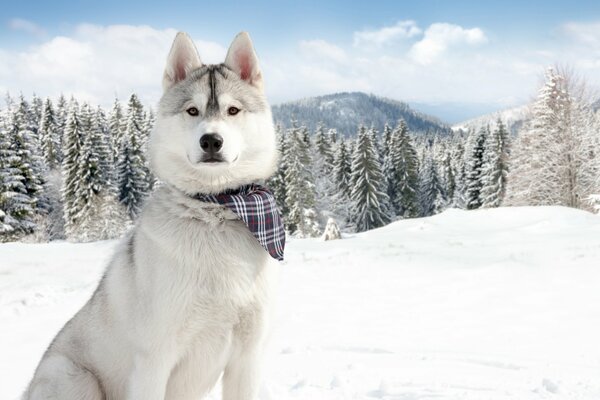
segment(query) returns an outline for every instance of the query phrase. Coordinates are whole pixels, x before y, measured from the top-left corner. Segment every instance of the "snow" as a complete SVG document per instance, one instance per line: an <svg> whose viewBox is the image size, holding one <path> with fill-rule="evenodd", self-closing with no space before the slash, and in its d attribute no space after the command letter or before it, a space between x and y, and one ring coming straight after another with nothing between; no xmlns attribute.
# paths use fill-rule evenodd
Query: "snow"
<svg viewBox="0 0 600 400"><path fill-rule="evenodd" d="M516 399L600 399L600 217L581 211L558 207L525 207L469 211L452 209L433 217L395 222L383 228L327 242L316 239L291 239L282 267L278 316L269 352L260 400L315 399ZM44 244L0 244L0 399L18 399L46 346L64 323L89 298L115 245L114 241L83 244L56 243ZM209 397L219 399L218 388Z"/></svg>

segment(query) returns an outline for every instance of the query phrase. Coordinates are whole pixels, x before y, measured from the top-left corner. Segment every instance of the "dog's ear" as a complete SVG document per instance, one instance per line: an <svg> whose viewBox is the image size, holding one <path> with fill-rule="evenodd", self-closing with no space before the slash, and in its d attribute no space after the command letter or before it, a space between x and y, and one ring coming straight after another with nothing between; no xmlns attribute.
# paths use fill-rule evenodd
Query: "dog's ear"
<svg viewBox="0 0 600 400"><path fill-rule="evenodd" d="M190 72L202 66L199 54L192 40L189 35L183 32L179 32L176 36L167 59L167 64L164 72L163 81L163 90L165 91L176 83L186 78Z"/></svg>
<svg viewBox="0 0 600 400"><path fill-rule="evenodd" d="M261 89L263 88L263 80L257 57L250 37L247 32L240 32L234 39L229 48L224 64L230 68L239 75L241 79Z"/></svg>

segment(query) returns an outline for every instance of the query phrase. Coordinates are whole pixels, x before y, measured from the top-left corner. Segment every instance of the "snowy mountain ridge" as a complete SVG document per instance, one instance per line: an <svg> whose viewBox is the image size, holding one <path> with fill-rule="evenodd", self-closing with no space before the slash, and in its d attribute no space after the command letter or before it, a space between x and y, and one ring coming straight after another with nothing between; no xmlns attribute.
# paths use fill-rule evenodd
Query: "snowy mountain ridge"
<svg viewBox="0 0 600 400"><path fill-rule="evenodd" d="M404 119L411 131L420 133L427 132L446 134L450 133L450 127L435 117L414 110L406 103L399 101L360 92L345 92L306 98L272 106L274 121L287 128L291 125L291 120L295 119L301 124L314 131L319 122L323 122L326 128L334 128L341 134L347 137L355 136L358 126L363 124L369 127L373 126L381 133L386 122L394 126L399 119Z"/></svg>

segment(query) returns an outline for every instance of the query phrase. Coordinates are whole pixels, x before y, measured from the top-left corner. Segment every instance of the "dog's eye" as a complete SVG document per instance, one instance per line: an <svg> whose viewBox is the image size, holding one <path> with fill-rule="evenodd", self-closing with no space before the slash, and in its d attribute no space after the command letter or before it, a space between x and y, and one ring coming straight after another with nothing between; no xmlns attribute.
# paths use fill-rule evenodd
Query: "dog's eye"
<svg viewBox="0 0 600 400"><path fill-rule="evenodd" d="M237 108L232 106L228 108L228 114L232 116L238 114L240 110L240 109Z"/></svg>
<svg viewBox="0 0 600 400"><path fill-rule="evenodd" d="M199 114L199 112L197 108L195 107L191 107L186 110L186 112L191 116L198 116Z"/></svg>

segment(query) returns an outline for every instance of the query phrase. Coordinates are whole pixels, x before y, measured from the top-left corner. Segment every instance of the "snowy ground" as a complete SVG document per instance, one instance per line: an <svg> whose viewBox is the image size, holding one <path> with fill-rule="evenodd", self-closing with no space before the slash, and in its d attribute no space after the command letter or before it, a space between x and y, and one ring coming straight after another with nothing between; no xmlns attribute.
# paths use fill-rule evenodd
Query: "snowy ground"
<svg viewBox="0 0 600 400"><path fill-rule="evenodd" d="M337 241L291 240L282 269L279 316L261 400L312 399L379 399L400 400L433 399L589 399L600 400L600 217L569 209L550 207L487 210L470 212L450 210L436 217L398 222L387 227ZM57 331L91 294L115 242L85 244L0 244L0 399L16 399L30 377L41 354ZM209 398L218 399L218 389Z"/></svg>

